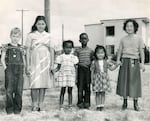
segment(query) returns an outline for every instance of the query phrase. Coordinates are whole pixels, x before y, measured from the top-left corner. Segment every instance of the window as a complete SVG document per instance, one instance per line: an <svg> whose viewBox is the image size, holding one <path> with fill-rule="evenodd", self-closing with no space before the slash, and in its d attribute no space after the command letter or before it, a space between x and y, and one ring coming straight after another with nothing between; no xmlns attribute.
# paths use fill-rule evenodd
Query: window
<svg viewBox="0 0 150 121"><path fill-rule="evenodd" d="M114 26L107 26L106 29L106 36L114 36L115 35L115 31Z"/></svg>
<svg viewBox="0 0 150 121"><path fill-rule="evenodd" d="M107 44L106 49L108 56L113 55L115 52L114 48L115 50L114 45L108 45Z"/></svg>

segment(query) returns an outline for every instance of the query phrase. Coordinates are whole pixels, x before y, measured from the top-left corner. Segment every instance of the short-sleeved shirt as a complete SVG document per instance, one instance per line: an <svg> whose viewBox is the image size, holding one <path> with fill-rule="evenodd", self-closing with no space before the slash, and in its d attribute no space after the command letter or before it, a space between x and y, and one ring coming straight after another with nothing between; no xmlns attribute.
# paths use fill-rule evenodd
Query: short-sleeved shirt
<svg viewBox="0 0 150 121"><path fill-rule="evenodd" d="M77 55L79 59L79 64L78 65L86 67L90 67L93 57L94 53L93 50L88 47L84 48L80 47L75 50L75 55Z"/></svg>
<svg viewBox="0 0 150 121"><path fill-rule="evenodd" d="M71 87L75 85L76 74L75 67L74 65L78 63L78 59L77 56L72 55L74 54L65 55L67 54L62 54L56 58L56 62L57 64L61 64L61 67L58 73L58 85L62 87L71 86Z"/></svg>
<svg viewBox="0 0 150 121"><path fill-rule="evenodd" d="M119 47L119 51L123 52L122 53L122 57L125 58L139 59L140 49L143 49L144 48L144 44L142 38L141 38L136 35L132 36L134 37L125 36L125 37L121 39Z"/></svg>

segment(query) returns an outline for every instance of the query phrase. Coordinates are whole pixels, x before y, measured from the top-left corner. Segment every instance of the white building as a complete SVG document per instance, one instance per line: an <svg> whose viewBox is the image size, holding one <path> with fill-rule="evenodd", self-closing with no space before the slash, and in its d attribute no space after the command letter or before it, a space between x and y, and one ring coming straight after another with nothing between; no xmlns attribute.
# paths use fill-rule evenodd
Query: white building
<svg viewBox="0 0 150 121"><path fill-rule="evenodd" d="M128 19L111 19L107 20L101 20L100 23L96 24L91 24L85 25L85 31L89 36L89 37L90 40L88 44L93 50L97 44L106 46L106 48L109 56L110 55L116 53L117 49L118 49L119 43L121 38L126 35L126 33L123 29L123 23ZM138 22L139 26L137 34L142 37L145 44L145 45L150 46L150 22L149 24L150 20L148 18L145 17L141 18L130 18L136 20Z"/></svg>

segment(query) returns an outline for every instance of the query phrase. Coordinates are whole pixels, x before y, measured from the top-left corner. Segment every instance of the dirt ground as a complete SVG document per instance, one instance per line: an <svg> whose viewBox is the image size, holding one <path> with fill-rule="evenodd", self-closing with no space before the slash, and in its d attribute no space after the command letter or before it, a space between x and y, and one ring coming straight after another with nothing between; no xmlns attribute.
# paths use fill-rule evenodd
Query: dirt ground
<svg viewBox="0 0 150 121"><path fill-rule="evenodd" d="M67 93L65 96L65 100L64 105L66 106L65 110L61 111L60 112L58 103L59 99L59 94L60 90L59 88L49 89L47 90L45 98L43 107L41 112L32 112L31 109L31 105L30 90L24 90L23 99L23 107L22 111L20 115L16 115L12 114L11 115L7 115L5 111L5 95L4 82L3 71L4 70L0 69L1 74L0 77L0 121L150 121L150 89L149 91L150 85L150 65L146 64L146 71L143 73L142 71L142 92L143 96L139 100L140 111L138 112L134 111L133 107L133 103L132 99L129 99L128 104L128 109L124 111L121 110L122 102L122 98L118 96L115 94L116 86L116 81L118 70L109 73L111 78L112 78L111 84L112 88L113 89L111 93L107 94L106 97L105 107L104 111L96 111L95 108L95 97L94 93L91 93L91 106L89 110L80 110L76 107L77 97L77 91L76 86L73 90L73 108L72 110L68 110L67 105Z"/></svg>

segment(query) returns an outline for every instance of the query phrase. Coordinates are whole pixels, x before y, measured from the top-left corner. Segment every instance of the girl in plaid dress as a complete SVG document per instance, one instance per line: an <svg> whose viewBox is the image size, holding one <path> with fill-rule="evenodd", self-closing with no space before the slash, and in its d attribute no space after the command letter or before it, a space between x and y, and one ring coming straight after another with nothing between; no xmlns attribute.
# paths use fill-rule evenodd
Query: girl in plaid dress
<svg viewBox="0 0 150 121"><path fill-rule="evenodd" d="M66 41L64 41L63 44L63 51L65 52L56 58L56 63L58 64L56 68L57 69L52 70L53 73L59 71L58 74L58 84L61 88L60 97L60 109L62 109L63 108L64 96L66 88L67 86L68 88L68 96L69 108L73 107L72 106L72 89L74 85L75 87L76 73L76 65L78 62L78 58L72 54L71 53L74 46L73 42L70 40Z"/></svg>
<svg viewBox="0 0 150 121"><path fill-rule="evenodd" d="M96 49L95 47L95 51L94 53L95 59L92 63L91 68L91 77L93 90L96 94L96 100L97 110L98 110L102 111L104 108L105 96L105 92L108 91L108 93L111 89L110 86L110 82L107 72L108 68L109 70L113 70L117 68L117 65L115 65L107 61L107 57L105 48L103 46L97 45Z"/></svg>

